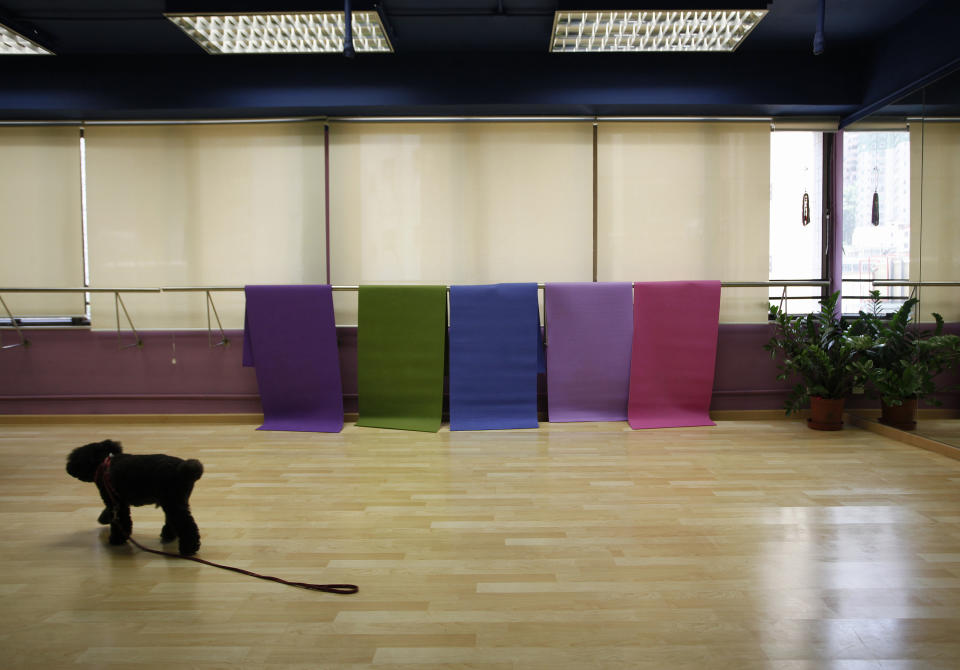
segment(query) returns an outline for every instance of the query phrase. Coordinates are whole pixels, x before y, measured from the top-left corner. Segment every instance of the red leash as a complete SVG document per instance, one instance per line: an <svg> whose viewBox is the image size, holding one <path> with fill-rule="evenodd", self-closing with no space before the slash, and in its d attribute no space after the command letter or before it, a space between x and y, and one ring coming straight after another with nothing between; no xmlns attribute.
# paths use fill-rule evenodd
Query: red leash
<svg viewBox="0 0 960 670"><path fill-rule="evenodd" d="M300 582L292 582L276 577L261 574L239 568L220 564L192 556L187 556L144 547L130 536L126 539L140 550L154 554L175 558L184 559L253 577L299 588L336 594L348 595L357 593L359 589L355 584L315 584ZM116 500L117 496L110 480L109 473L111 456L108 456L98 468L94 479L99 483L102 483L110 496L114 507L114 512L116 516Z"/></svg>
<svg viewBox="0 0 960 670"><path fill-rule="evenodd" d="M289 581L276 577L261 574L235 567L220 564L196 557L172 553L148 548L143 546L131 537L128 537L128 541L140 550L159 555L189 560L203 564L239 573L245 575L286 585L304 589L346 595L358 593L358 586L350 584L315 584Z"/></svg>

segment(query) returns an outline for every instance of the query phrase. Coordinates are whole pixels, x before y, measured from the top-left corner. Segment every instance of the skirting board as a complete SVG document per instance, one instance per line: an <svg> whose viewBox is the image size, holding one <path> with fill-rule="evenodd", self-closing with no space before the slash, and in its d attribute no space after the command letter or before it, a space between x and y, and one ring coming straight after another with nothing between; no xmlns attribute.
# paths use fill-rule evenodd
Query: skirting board
<svg viewBox="0 0 960 670"><path fill-rule="evenodd" d="M33 424L92 424L97 423L120 424L162 424L181 423L188 424L199 423L244 425L249 424L257 425L263 422L262 414L219 413L217 414L42 414L0 415L0 425Z"/></svg>
<svg viewBox="0 0 960 670"><path fill-rule="evenodd" d="M862 416L846 414L845 418L850 424L862 429L890 438L903 443L937 453L955 460L960 460L960 448L907 431L902 430L885 425L867 416Z"/></svg>
<svg viewBox="0 0 960 670"><path fill-rule="evenodd" d="M73 423L87 424L94 423L135 423L139 424L160 423L204 423L245 425L262 423L264 415L256 413L225 413L205 414L191 413L189 414L14 414L0 415L0 424ZM750 421L799 420L805 418L806 412L802 411L788 416L781 410L721 410L710 412L711 419L719 421ZM345 416L345 422L356 422L358 414L347 412ZM541 422L547 423L546 416L540 416Z"/></svg>

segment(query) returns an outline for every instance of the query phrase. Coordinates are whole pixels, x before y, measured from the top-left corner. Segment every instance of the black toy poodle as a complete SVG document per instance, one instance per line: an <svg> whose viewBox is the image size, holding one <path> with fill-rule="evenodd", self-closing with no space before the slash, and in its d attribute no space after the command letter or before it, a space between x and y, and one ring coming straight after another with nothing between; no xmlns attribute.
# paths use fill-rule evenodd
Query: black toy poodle
<svg viewBox="0 0 960 670"><path fill-rule="evenodd" d="M95 482L106 507L97 520L102 524L111 526L109 542L116 545L124 544L130 536L132 529L130 506L154 504L164 510L165 522L161 532L161 540L167 543L179 537L179 554L194 555L200 547L199 531L190 511L189 500L194 484L203 474L203 465L196 459L185 460L164 454L144 455L124 454L120 443L110 440L79 446L68 456L66 470L72 476L82 481Z"/></svg>

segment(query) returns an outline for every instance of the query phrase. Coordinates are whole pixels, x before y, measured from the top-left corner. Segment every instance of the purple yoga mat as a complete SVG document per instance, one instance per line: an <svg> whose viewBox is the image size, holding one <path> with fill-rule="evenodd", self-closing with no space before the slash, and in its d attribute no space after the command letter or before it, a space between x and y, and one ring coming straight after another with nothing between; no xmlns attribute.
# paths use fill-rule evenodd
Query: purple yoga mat
<svg viewBox="0 0 960 670"><path fill-rule="evenodd" d="M258 430L321 432L341 432L343 425L342 390L331 287L327 285L296 285L292 286L245 286L246 302L243 349L243 366L254 366L264 414L264 423Z"/></svg>
<svg viewBox="0 0 960 670"><path fill-rule="evenodd" d="M600 421L622 421L627 419L627 409L633 324L632 304L633 292L631 283L547 283L545 290L545 309L547 329L547 377L549 422Z"/></svg>
<svg viewBox="0 0 960 670"><path fill-rule="evenodd" d="M634 287L634 330L631 365L628 419L633 429L690 426L716 425L708 418L715 370L721 284L717 281L636 283Z"/></svg>

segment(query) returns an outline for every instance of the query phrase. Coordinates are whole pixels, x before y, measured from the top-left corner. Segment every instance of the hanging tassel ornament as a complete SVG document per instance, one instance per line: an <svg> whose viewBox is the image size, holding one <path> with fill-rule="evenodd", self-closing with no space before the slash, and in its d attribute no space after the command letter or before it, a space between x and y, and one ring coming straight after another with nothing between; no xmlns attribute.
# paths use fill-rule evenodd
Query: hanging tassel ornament
<svg viewBox="0 0 960 670"><path fill-rule="evenodd" d="M806 191L803 195L802 202L802 222L803 226L807 226L810 222L810 218L809 197Z"/></svg>
<svg viewBox="0 0 960 670"><path fill-rule="evenodd" d="M879 172L878 167L874 169L876 176L875 191L873 195L872 204L871 223L875 226L879 226L880 219L878 187L879 183Z"/></svg>

